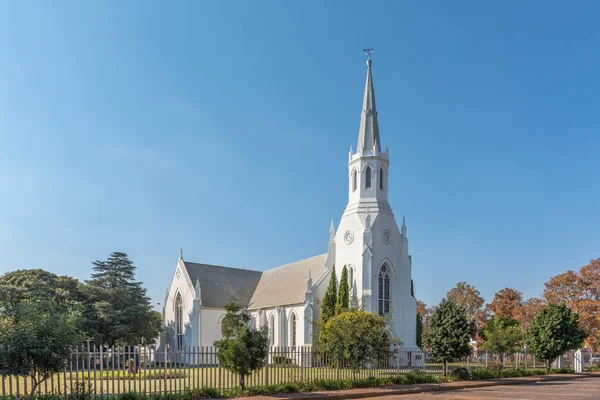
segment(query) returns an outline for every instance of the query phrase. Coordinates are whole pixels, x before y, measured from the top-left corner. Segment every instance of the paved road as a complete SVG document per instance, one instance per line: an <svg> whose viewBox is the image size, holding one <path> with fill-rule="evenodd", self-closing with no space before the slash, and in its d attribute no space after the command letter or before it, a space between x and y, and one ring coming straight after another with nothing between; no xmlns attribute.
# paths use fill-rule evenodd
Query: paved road
<svg viewBox="0 0 600 400"><path fill-rule="evenodd" d="M489 387L485 388L456 390L450 391L385 397L385 399L412 400L420 399L429 400L538 400L600 400L600 377L585 378L565 381L543 382L539 383Z"/></svg>

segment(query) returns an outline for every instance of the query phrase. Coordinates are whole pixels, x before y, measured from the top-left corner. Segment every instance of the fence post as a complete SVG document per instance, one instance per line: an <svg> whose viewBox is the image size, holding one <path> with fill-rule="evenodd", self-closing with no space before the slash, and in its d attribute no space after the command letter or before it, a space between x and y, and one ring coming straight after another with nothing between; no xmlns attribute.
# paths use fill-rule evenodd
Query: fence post
<svg viewBox="0 0 600 400"><path fill-rule="evenodd" d="M485 354L485 363L487 369L488 366L488 352L486 349Z"/></svg>
<svg viewBox="0 0 600 400"><path fill-rule="evenodd" d="M270 345L268 348L265 362L264 381L265 386L268 386L269 384L269 361L271 349Z"/></svg>

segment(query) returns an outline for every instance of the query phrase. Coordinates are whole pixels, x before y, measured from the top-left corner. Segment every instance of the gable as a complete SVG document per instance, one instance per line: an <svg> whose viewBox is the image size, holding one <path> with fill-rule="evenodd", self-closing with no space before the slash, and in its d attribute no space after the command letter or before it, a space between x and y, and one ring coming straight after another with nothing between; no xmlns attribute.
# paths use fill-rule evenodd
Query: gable
<svg viewBox="0 0 600 400"><path fill-rule="evenodd" d="M184 264L193 286L199 281L201 292L202 307L223 308L230 302L234 300L240 303L244 306L247 306L256 288L262 273L257 271L195 263L184 261Z"/></svg>

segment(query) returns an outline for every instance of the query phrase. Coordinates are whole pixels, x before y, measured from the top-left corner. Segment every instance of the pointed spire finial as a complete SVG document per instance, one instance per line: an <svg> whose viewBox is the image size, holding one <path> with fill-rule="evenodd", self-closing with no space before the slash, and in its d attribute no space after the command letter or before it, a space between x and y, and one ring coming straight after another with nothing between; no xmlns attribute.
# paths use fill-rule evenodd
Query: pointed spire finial
<svg viewBox="0 0 600 400"><path fill-rule="evenodd" d="M375 149L380 152L381 150L377 114L371 66L372 62L371 57L374 49L364 49L365 53L369 58L367 61L367 75L362 108L358 142L357 152L362 152L371 151Z"/></svg>
<svg viewBox="0 0 600 400"><path fill-rule="evenodd" d="M329 239L332 240L333 240L335 236L335 232L334 223L333 219L331 219L329 234L330 232L330 236Z"/></svg>
<svg viewBox="0 0 600 400"><path fill-rule="evenodd" d="M401 230L401 235L404 237L406 237L406 229L407 231L405 217L404 215L403 218Z"/></svg>

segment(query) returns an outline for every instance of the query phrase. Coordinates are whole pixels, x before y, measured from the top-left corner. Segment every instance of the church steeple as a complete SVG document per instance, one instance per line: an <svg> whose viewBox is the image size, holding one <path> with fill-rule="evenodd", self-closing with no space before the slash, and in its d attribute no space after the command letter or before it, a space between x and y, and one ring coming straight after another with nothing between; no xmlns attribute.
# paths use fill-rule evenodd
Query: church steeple
<svg viewBox="0 0 600 400"><path fill-rule="evenodd" d="M381 152L378 122L374 89L371 69L372 61L370 58L367 62L367 73L360 124L357 151L360 152L371 151L375 148L377 152Z"/></svg>

